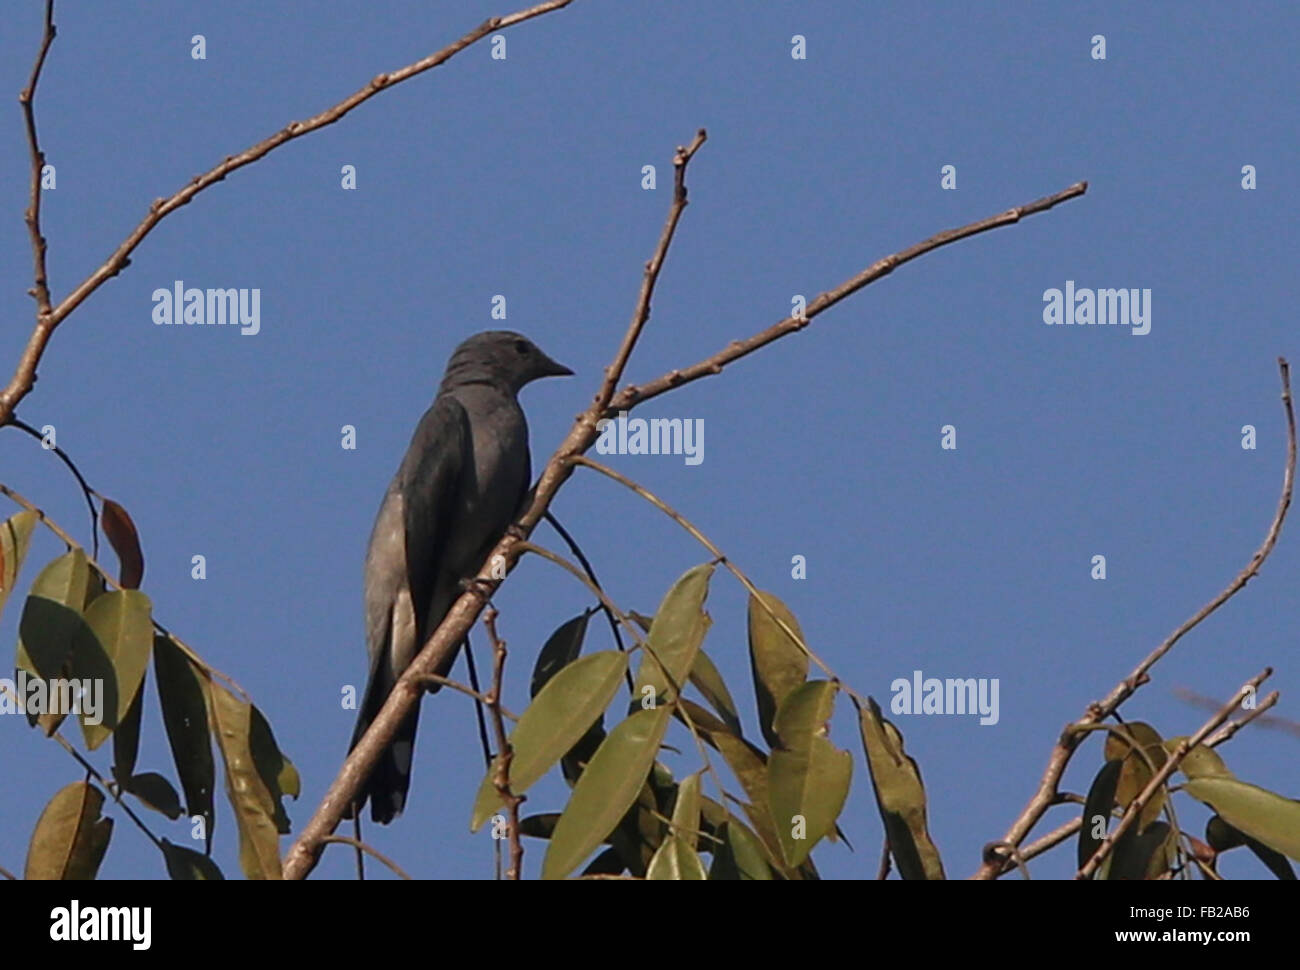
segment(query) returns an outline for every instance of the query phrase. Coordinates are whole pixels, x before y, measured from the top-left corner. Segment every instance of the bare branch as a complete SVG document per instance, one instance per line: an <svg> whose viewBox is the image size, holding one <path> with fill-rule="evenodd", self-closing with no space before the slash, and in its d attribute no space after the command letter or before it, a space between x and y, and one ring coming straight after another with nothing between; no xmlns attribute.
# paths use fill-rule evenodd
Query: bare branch
<svg viewBox="0 0 1300 970"><path fill-rule="evenodd" d="M692 158L707 139L706 129L700 128L689 146L679 146L674 158L674 197L653 257L646 263L641 288L631 323L611 364L606 368L604 381L596 398L602 407L610 401L650 314L650 305L657 279L681 216L688 202L685 181L686 168Z"/></svg>
<svg viewBox="0 0 1300 970"><path fill-rule="evenodd" d="M43 39L26 87L20 92L19 101L23 110L31 163L29 203L25 216L33 250L34 268L34 286L29 292L36 299L38 324L51 314L51 300L48 284L46 264L46 241L42 233L40 222L42 172L45 164L45 156L39 145L35 116L34 98L47 53L57 33L53 20L54 0L46 0L45 6ZM0 424L8 414L0 409Z"/></svg>
<svg viewBox="0 0 1300 970"><path fill-rule="evenodd" d="M1282 731L1300 737L1300 723L1274 715L1262 716L1272 704L1262 704L1240 720L1230 722L1207 743L1214 744L1216 738L1228 739L1244 726L1253 722L1260 728ZM1176 688L1173 693L1183 700L1196 706L1217 711L1219 705L1218 701L1183 688Z"/></svg>
<svg viewBox="0 0 1300 970"><path fill-rule="evenodd" d="M596 596L602 607L626 627L638 647L644 642L640 631L635 624L619 606L586 574L572 563L550 550L529 541L524 541L519 544L519 553L533 553L563 568L581 582Z"/></svg>
<svg viewBox="0 0 1300 970"><path fill-rule="evenodd" d="M1296 461L1296 431L1287 360L1278 358L1282 387L1282 400L1288 428L1287 456L1281 496L1274 516L1263 542L1246 566L1226 588L1181 625L1102 700L1091 705L1083 718L1065 728L1052 751L1047 768L1033 797L998 844L1015 847L1019 845L1053 802L1058 784L1075 750L1092 729L1108 717L1149 678L1150 668L1172 648L1181 637L1217 609L1256 575L1275 545L1291 502ZM994 879L1006 868L1008 860L993 853L986 853L985 860L972 879Z"/></svg>
<svg viewBox="0 0 1300 970"><path fill-rule="evenodd" d="M486 700L491 713L498 751L498 760L492 780L508 812L508 838L510 849L510 863L504 878L517 881L521 879L523 851L520 829L519 807L527 797L514 794L510 789L509 774L514 752L507 736L500 701L504 680L504 666L507 655L506 642L500 638L496 626L497 610L490 604L482 619L493 648L494 664L493 682Z"/></svg>
<svg viewBox="0 0 1300 970"><path fill-rule="evenodd" d="M791 316L746 339L734 341L718 353L686 368L674 370L641 386L632 385L624 388L610 401L609 414L632 409L636 405L682 385L701 378L718 374L729 364L783 337L803 329L815 317L871 283L890 273L899 266L942 246L994 229L1014 224L1029 216L1052 208L1060 203L1084 194L1087 189L1087 182L1078 182L1062 191L983 220L943 232L874 263L836 288L821 294L808 304L802 316Z"/></svg>
<svg viewBox="0 0 1300 970"><path fill-rule="evenodd" d="M37 368L52 334L59 324L101 285L130 265L130 255L163 218L191 201L201 191L222 180L236 170L257 161L281 145L334 123L380 92L442 64L450 58L489 34L568 6L573 0L551 0L503 17L492 17L447 47L396 71L381 73L349 97L305 121L293 121L274 134L238 154L231 155L169 197L156 199L143 219L108 258L52 310L46 290L38 320L10 383L0 392L0 426L34 386ZM44 242L36 231L38 304L42 302L41 289L44 285ZM32 89L54 31L51 24L33 75ZM29 91L25 90L29 115L29 139L35 141L34 123L30 116ZM47 0L47 15L52 15L52 0Z"/></svg>
<svg viewBox="0 0 1300 970"><path fill-rule="evenodd" d="M1227 722L1205 742L1208 747L1214 747L1229 740L1243 727L1251 723L1277 704L1280 699L1280 692L1274 691L1258 703L1257 707L1245 716L1237 720ZM1259 722L1260 726L1267 726L1270 720L1277 720L1264 717Z"/></svg>
<svg viewBox="0 0 1300 970"><path fill-rule="evenodd" d="M367 853L386 866L402 879L410 881L412 877L408 874L390 858L359 839L350 837L335 835L330 835L323 839L323 843L338 843L352 846L360 852Z"/></svg>
<svg viewBox="0 0 1300 970"><path fill-rule="evenodd" d="M1169 755L1163 766L1153 775L1149 783L1129 804L1118 825L1101 842L1094 853L1076 874L1075 879L1090 879L1124 833L1132 826L1146 805L1195 747L1203 742L1212 732L1226 721L1239 706L1243 699L1254 692L1263 681L1273 673L1271 667L1266 669L1247 682L1221 710L1212 717L1191 738L1184 738Z"/></svg>
<svg viewBox="0 0 1300 970"><path fill-rule="evenodd" d="M427 685L435 685L449 687L466 695L485 705L489 703L488 696L468 686L444 676L430 673L421 679ZM519 718L502 705L501 712L509 720L517 722Z"/></svg>
<svg viewBox="0 0 1300 970"><path fill-rule="evenodd" d="M83 493L90 513L92 538L92 558L98 558L98 513L91 496L99 495L89 485L77 466L66 452L56 444L50 448L74 475ZM45 438L39 430L11 415L9 424L39 441L44 445Z"/></svg>

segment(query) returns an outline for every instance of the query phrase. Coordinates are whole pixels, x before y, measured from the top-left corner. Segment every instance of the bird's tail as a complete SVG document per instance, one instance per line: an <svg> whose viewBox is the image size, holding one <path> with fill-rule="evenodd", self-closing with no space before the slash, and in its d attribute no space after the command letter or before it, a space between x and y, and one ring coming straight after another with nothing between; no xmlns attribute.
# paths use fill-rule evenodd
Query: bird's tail
<svg viewBox="0 0 1300 970"><path fill-rule="evenodd" d="M403 810L409 788L414 743L418 722L419 700L399 726L393 740L381 754L366 781L361 788L355 806L359 810L369 799L372 819L379 824L388 824ZM392 678L381 663L380 669L372 671L349 749L354 749L386 701L393 686ZM354 815L350 805L342 817L350 818Z"/></svg>
<svg viewBox="0 0 1300 970"><path fill-rule="evenodd" d="M393 740L381 755L359 792L355 807L360 810L369 799L372 819L379 824L387 824L403 811L409 788L415 736L417 729L420 703L418 698L414 707L399 726ZM354 749L386 701L396 681L382 659L372 669L349 749ZM435 671L442 676L447 676L466 641L462 642ZM353 805L344 810L343 818L353 818ZM435 694L442 687L431 684L426 690Z"/></svg>

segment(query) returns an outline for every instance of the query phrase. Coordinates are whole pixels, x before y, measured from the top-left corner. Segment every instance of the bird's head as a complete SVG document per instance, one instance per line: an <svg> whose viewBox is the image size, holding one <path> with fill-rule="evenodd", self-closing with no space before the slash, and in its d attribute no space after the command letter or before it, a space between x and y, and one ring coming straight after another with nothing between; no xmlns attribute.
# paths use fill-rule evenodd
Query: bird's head
<svg viewBox="0 0 1300 970"><path fill-rule="evenodd" d="M443 382L443 389L471 383L488 383L504 387L515 393L532 381L543 377L572 375L573 371L550 358L526 337L514 331L485 331L474 335L462 342L452 353Z"/></svg>

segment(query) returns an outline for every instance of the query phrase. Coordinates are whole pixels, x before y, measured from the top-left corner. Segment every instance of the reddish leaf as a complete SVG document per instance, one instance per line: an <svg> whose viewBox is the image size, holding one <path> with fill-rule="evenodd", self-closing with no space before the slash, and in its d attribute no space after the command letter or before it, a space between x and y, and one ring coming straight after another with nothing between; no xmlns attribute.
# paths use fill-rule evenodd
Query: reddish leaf
<svg viewBox="0 0 1300 970"><path fill-rule="evenodd" d="M138 589L144 573L144 562L136 527L124 508L112 500L104 498L101 519L101 528L119 558L120 568L120 585L126 589Z"/></svg>

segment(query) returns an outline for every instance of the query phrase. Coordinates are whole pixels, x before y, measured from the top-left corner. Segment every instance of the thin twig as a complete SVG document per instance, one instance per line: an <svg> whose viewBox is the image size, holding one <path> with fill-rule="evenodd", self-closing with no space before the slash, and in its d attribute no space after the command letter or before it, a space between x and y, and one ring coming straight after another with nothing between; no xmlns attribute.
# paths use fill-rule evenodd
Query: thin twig
<svg viewBox="0 0 1300 970"><path fill-rule="evenodd" d="M70 470L76 478L85 498L90 513L92 542L92 558L98 558L98 513L92 498L98 494L90 486L76 465L61 447L54 445L47 449L53 451ZM44 447L44 436L35 428L20 419L15 415L11 415L8 423L40 441Z"/></svg>
<svg viewBox="0 0 1300 970"><path fill-rule="evenodd" d="M323 843L336 843L353 846L357 850L370 855L386 866L402 879L410 881L412 877L408 874L390 858L359 839L350 837L335 835L331 835L322 839Z"/></svg>
<svg viewBox="0 0 1300 970"><path fill-rule="evenodd" d="M18 97L23 110L31 164L29 202L25 217L33 251L34 273L34 287L29 291L36 301L38 324L51 316L51 298L48 284L46 260L47 244L41 229L40 216L42 191L41 187L42 173L45 163L45 156L39 145L35 115L35 94L47 54L56 34L56 28L53 21L54 0L45 0L43 38L28 83ZM0 424L4 421L12 407L7 408L0 407Z"/></svg>
<svg viewBox="0 0 1300 970"><path fill-rule="evenodd" d="M1287 454L1281 496L1274 516L1263 542L1246 566L1226 588L1182 624L1101 701L1092 703L1081 720L1065 727L1050 756L1048 765L1033 796L998 845L1019 846L1052 802L1056 788L1075 750L1092 729L1106 719L1143 684L1148 681L1150 668L1171 649L1179 639L1217 609L1256 575L1275 545L1291 502L1296 461L1296 428L1289 377L1289 366L1285 358L1278 358L1282 389L1282 399L1287 425ZM972 879L994 879L1006 868L1007 860L987 852L984 861Z"/></svg>
<svg viewBox="0 0 1300 970"><path fill-rule="evenodd" d="M719 352L691 366L671 371L643 385L625 387L610 402L606 416L611 416L687 383L720 373L728 365L783 337L807 327L814 317L904 264L937 248L987 231L1014 224L1031 215L1048 210L1065 201L1083 195L1087 189L1087 182L1078 182L1057 193L965 226L941 232L913 246L878 261L832 290L822 293L809 303L801 315L788 317L747 339L734 341Z"/></svg>
<svg viewBox="0 0 1300 970"><path fill-rule="evenodd" d="M549 509L545 514L544 518L560 536L567 545L590 579L593 586L598 589L603 589L590 563L577 543ZM617 647L620 652L626 652L626 647L621 636L615 616L608 606L598 598L599 607L607 619ZM624 673L630 691L633 687L630 666Z"/></svg>
<svg viewBox="0 0 1300 970"><path fill-rule="evenodd" d="M0 425L34 386L37 368L52 334L62 321L99 287L130 265L130 255L163 218L192 201L199 193L288 142L332 124L380 92L442 64L461 51L490 34L568 6L573 0L551 0L502 17L492 17L447 47L398 70L378 74L350 97L304 121L293 121L269 137L235 155L231 155L206 172L191 179L189 183L169 197L155 199L144 218L107 259L51 310L48 292L44 290L44 242L36 228L33 237L37 252L37 300L42 310L11 381L0 393ZM47 0L47 32L29 88L33 88L52 36L52 0ZM24 91L30 143L35 141L34 121L30 112L30 92ZM40 176L34 154L35 180Z"/></svg>
<svg viewBox="0 0 1300 970"><path fill-rule="evenodd" d="M1234 733L1242 726L1253 721L1258 728L1282 731L1300 738L1300 722L1274 715L1262 716L1264 708L1256 709L1240 720L1227 723L1219 733L1227 732ZM1196 706L1217 710L1219 705L1218 701L1183 688L1177 688L1172 692L1181 699Z"/></svg>
<svg viewBox="0 0 1300 970"><path fill-rule="evenodd" d="M482 704L488 704L487 695L466 685L441 675L432 674L422 676L421 681L427 685L435 685L449 687L470 697ZM512 721L516 722L520 718L502 705L503 716Z"/></svg>
<svg viewBox="0 0 1300 970"><path fill-rule="evenodd" d="M787 636L843 690L862 704L866 705L866 699L838 676L833 669L810 648L804 638L772 608L755 584L731 560L722 550L679 512L643 486L611 468L584 455L577 455L570 460L573 464L588 467L623 485L660 510L683 528L713 555L715 560L731 572L760 606Z"/></svg>
<svg viewBox="0 0 1300 970"><path fill-rule="evenodd" d="M355 858L357 869L357 877L358 881L365 881L364 858L364 852L362 835L361 814L359 810L354 812L353 817L354 839L356 840L355 851Z"/></svg>
<svg viewBox="0 0 1300 970"><path fill-rule="evenodd" d="M517 548L520 553L533 553L558 565L580 580L597 598L601 605L623 624L636 642L638 648L644 643L643 638L638 628L626 613L611 600L601 587L593 581L576 566L552 551L528 541L521 541Z"/></svg>
<svg viewBox="0 0 1300 970"><path fill-rule="evenodd" d="M94 766L63 736L57 729L53 734L49 735L77 761L90 777L97 781L121 807L141 831L153 842L160 852L165 852L163 844L133 811L123 798L120 788L104 779ZM15 704L21 705L23 703L15 691L2 681L0 681L0 690L14 699Z"/></svg>
<svg viewBox="0 0 1300 970"><path fill-rule="evenodd" d="M700 128L689 146L679 146L674 157L674 196L659 241L651 258L645 265L641 288L631 322L612 362L606 369L604 380L595 400L604 407L613 397L615 389L625 370L635 346L650 315L651 301L657 280L683 211L688 203L685 175L689 162L707 139L706 129Z"/></svg>
<svg viewBox="0 0 1300 970"><path fill-rule="evenodd" d="M504 667L507 655L506 642L499 636L496 626L498 611L489 604L483 616L483 621L493 647L494 667L492 686L488 695L488 706L491 713L497 742L498 756L493 782L509 813L508 836L510 851L510 864L505 873L506 880L521 880L523 849L520 832L519 806L526 800L526 796L514 794L510 789L509 772L514 752L508 739L501 711L500 702L504 681Z"/></svg>
<svg viewBox="0 0 1300 970"><path fill-rule="evenodd" d="M1228 722L1205 742L1207 746L1214 747L1229 740L1243 727L1253 722L1258 718L1260 727L1276 727L1273 722L1281 719L1260 716L1277 704L1280 698L1279 692L1274 691L1261 701L1256 708L1240 719Z"/></svg>

